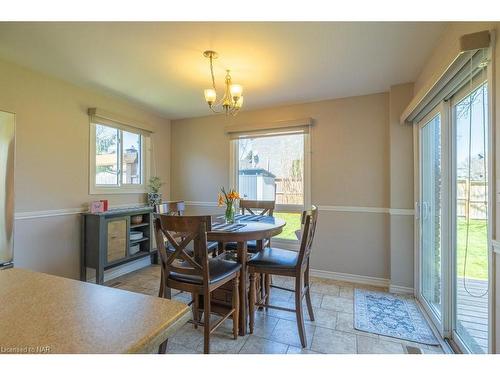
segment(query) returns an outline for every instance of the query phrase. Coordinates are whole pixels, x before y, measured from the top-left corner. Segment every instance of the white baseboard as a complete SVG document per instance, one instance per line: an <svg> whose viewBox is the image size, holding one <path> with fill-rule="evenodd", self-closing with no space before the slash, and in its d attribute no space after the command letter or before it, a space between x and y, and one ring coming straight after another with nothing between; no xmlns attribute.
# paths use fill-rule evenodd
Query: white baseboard
<svg viewBox="0 0 500 375"><path fill-rule="evenodd" d="M394 285L391 284L389 287L389 291L390 293L401 294L409 294L413 295L414 293L414 288L402 286Z"/></svg>
<svg viewBox="0 0 500 375"><path fill-rule="evenodd" d="M315 269L311 269L311 276L314 276L338 281L342 281L360 284L370 285L380 287L389 287L390 283L388 279L365 276L336 272L320 270Z"/></svg>
<svg viewBox="0 0 500 375"><path fill-rule="evenodd" d="M121 266L118 266L108 271L105 271L104 276L104 282L108 281L126 274L140 269L151 265L151 261L149 257L147 257L128 263ZM95 276L86 280L86 281L95 283Z"/></svg>

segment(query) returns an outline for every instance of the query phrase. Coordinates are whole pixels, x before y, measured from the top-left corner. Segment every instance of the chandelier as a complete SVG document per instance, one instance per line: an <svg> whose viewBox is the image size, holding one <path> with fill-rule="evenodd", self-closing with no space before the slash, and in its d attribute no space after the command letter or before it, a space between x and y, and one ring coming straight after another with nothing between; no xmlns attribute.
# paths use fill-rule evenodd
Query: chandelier
<svg viewBox="0 0 500 375"><path fill-rule="evenodd" d="M205 99L211 110L215 113L222 113L236 115L241 108L243 103L243 98L242 93L243 89L241 85L232 83L232 79L230 74L230 70L226 70L224 96L218 102L213 67L213 60L219 56L215 51L208 50L203 53L203 55L210 60L210 68L212 83L212 88L205 89L204 92ZM217 107L222 107L219 111Z"/></svg>

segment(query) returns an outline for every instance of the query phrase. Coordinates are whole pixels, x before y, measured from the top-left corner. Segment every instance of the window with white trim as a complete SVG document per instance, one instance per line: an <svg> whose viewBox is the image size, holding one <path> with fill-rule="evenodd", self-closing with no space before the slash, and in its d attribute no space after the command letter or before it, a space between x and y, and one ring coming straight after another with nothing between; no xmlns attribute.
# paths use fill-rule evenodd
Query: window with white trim
<svg viewBox="0 0 500 375"><path fill-rule="evenodd" d="M233 169L232 183L238 191L242 199L259 200L275 200L277 206L273 216L283 218L287 223L281 234L275 237L279 240L296 242L297 238L295 232L300 229L300 223L301 213L305 206L309 204L309 135L307 129L300 128L293 130L280 130L253 132L236 134L232 136Z"/></svg>
<svg viewBox="0 0 500 375"><path fill-rule="evenodd" d="M90 136L90 194L142 193L146 192L146 184L148 172L149 148L150 137L141 130L129 127L123 128L97 122L92 122Z"/></svg>

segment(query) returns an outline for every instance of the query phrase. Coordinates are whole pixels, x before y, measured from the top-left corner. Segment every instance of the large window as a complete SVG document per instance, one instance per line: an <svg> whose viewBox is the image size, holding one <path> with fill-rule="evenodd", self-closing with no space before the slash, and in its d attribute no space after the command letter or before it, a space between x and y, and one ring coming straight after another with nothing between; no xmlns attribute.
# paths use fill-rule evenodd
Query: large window
<svg viewBox="0 0 500 375"><path fill-rule="evenodd" d="M236 164L234 181L242 199L261 200L276 200L275 216L285 219L287 224L282 233L275 238L285 240L297 241L295 231L300 229L300 216L306 202L306 194L307 186L305 169L308 165L305 161L307 138L307 134L303 132L294 133L249 135L235 140L235 154Z"/></svg>
<svg viewBox="0 0 500 375"><path fill-rule="evenodd" d="M150 137L145 136L138 130L124 130L117 127L96 123L91 125L91 137L90 152L91 156L90 167L90 192L95 194L116 193L136 193L145 191L145 183L147 171L146 164L147 155L146 152L146 145Z"/></svg>

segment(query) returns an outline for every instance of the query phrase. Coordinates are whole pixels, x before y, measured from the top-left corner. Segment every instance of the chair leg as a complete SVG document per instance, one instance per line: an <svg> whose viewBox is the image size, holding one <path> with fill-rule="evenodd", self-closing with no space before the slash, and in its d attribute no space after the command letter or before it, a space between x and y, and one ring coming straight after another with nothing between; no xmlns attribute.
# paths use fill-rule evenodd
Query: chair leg
<svg viewBox="0 0 500 375"><path fill-rule="evenodd" d="M255 313L256 285L256 274L252 272L249 276L250 287L249 294L249 328L250 334L252 334L254 330Z"/></svg>
<svg viewBox="0 0 500 375"><path fill-rule="evenodd" d="M204 354L209 354L210 352L210 329L211 331L210 322L210 293L207 288L205 293L204 296Z"/></svg>
<svg viewBox="0 0 500 375"><path fill-rule="evenodd" d="M271 276L270 274L266 274L264 275L265 283L265 293L266 297L265 300L265 304L268 305L270 304L271 282ZM266 311L268 311L268 309L266 306Z"/></svg>
<svg viewBox="0 0 500 375"><path fill-rule="evenodd" d="M307 288L305 298L306 296L306 300L308 311L309 316L311 321L315 321L314 314L311 300L310 291L309 271L309 262L305 271L304 283Z"/></svg>
<svg viewBox="0 0 500 375"><path fill-rule="evenodd" d="M159 291L158 297L163 298L164 296L164 275L163 268L161 268L161 275Z"/></svg>
<svg viewBox="0 0 500 375"><path fill-rule="evenodd" d="M167 339L162 343L161 343L159 347L158 354L165 354L167 349L168 341L168 339Z"/></svg>
<svg viewBox="0 0 500 375"><path fill-rule="evenodd" d="M194 324L194 328L197 329L198 327L198 323L200 319L199 312L199 294L197 293L192 293L192 298L193 302L192 307L192 311Z"/></svg>
<svg viewBox="0 0 500 375"><path fill-rule="evenodd" d="M265 282L266 275L261 273L259 276L260 294L260 301L263 302L264 302L265 296L266 295ZM261 310L264 308L262 307L258 307L259 310Z"/></svg>
<svg viewBox="0 0 500 375"><path fill-rule="evenodd" d="M240 306L239 295L239 274L238 272L233 282L233 294L232 292L233 307L234 311L232 315L233 323L233 331L234 339L236 340L238 336L239 330L239 315L240 311L239 310Z"/></svg>
<svg viewBox="0 0 500 375"><path fill-rule="evenodd" d="M172 297L172 292L171 288L170 288L166 286L164 286L164 292L163 290L164 298L169 299L173 298Z"/></svg>
<svg viewBox="0 0 500 375"><path fill-rule="evenodd" d="M307 347L307 341L305 333L304 316L303 317L302 300L301 296L302 294L302 284L303 286L301 275L296 276L295 291L295 301L296 317L299 334L301 343L303 348Z"/></svg>

